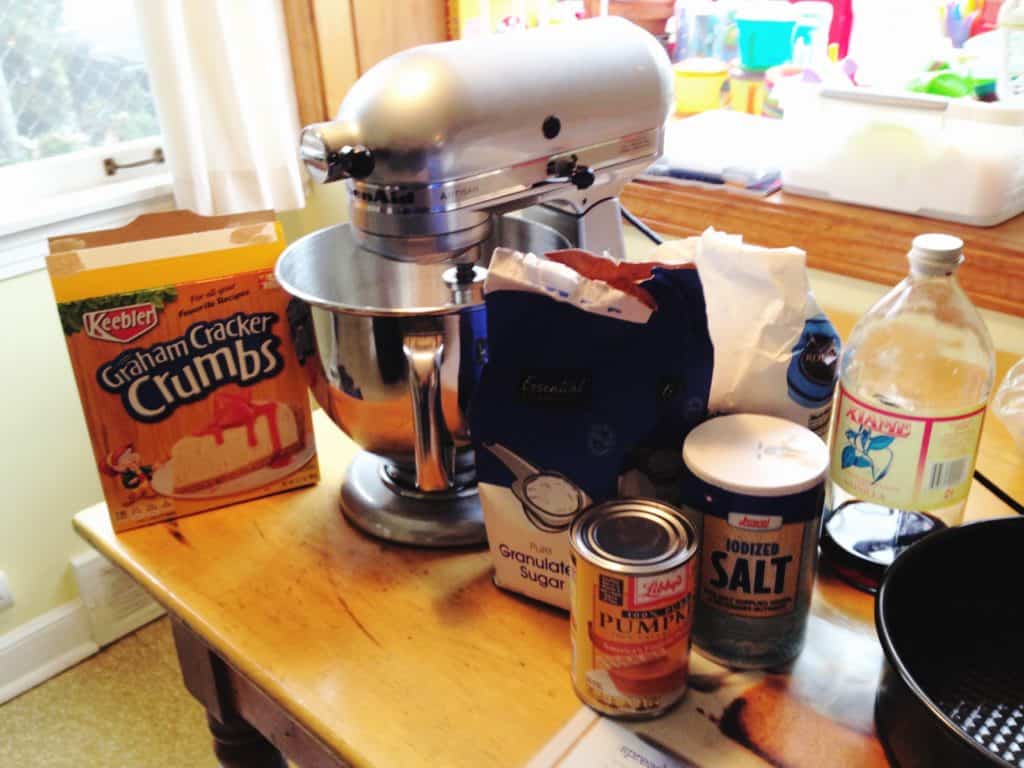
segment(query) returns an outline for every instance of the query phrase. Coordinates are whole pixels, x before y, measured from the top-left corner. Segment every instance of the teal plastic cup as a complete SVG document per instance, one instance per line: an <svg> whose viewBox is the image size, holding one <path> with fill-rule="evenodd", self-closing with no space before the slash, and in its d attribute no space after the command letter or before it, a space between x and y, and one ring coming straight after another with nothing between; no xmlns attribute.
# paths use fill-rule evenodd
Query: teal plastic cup
<svg viewBox="0 0 1024 768"><path fill-rule="evenodd" d="M739 16L736 20L739 36L739 53L741 65L746 70L765 70L788 62L792 59L795 19L743 18Z"/></svg>

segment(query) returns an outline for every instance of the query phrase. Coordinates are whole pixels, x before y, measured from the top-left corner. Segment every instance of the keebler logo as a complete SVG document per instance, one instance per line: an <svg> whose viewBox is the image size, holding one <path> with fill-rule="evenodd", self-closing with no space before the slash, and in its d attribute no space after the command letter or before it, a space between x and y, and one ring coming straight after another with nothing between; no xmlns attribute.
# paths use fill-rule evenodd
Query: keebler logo
<svg viewBox="0 0 1024 768"><path fill-rule="evenodd" d="M872 433L901 438L909 437L912 432L912 425L908 422L887 418L879 414L866 411L852 406L847 412L846 416L850 421L863 427L867 427Z"/></svg>
<svg viewBox="0 0 1024 768"><path fill-rule="evenodd" d="M158 324L157 311L151 302L84 313L83 318L83 326L87 335L93 338L118 343L127 343L142 336Z"/></svg>

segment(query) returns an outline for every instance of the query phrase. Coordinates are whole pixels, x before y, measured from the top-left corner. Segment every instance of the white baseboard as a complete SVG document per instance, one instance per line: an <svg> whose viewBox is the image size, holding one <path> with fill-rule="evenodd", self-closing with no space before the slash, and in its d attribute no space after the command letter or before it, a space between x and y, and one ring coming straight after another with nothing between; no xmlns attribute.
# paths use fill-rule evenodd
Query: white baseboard
<svg viewBox="0 0 1024 768"><path fill-rule="evenodd" d="M94 550L90 549L71 558L71 564L83 603L87 611L92 638L99 646L104 647L164 614L164 609L135 581L125 572Z"/></svg>
<svg viewBox="0 0 1024 768"><path fill-rule="evenodd" d="M5 702L73 666L105 646L164 614L165 610L125 573L91 549L70 559L81 597L47 612L0 637L0 705Z"/></svg>
<svg viewBox="0 0 1024 768"><path fill-rule="evenodd" d="M71 667L99 650L99 646L92 638L88 613L83 602L77 599L49 611L0 637L0 705Z"/></svg>

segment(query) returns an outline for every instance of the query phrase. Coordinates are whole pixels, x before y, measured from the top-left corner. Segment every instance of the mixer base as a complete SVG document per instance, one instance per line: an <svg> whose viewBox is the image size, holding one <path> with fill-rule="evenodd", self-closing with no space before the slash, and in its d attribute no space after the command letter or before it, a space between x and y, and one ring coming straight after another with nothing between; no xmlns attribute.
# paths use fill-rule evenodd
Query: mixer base
<svg viewBox="0 0 1024 768"><path fill-rule="evenodd" d="M417 546L441 548L446 547L478 546L487 543L479 497L475 489L440 493L398 493L385 483L383 473L387 464L386 460L363 450L352 461L341 489L341 510L350 523L367 534L390 541Z"/></svg>

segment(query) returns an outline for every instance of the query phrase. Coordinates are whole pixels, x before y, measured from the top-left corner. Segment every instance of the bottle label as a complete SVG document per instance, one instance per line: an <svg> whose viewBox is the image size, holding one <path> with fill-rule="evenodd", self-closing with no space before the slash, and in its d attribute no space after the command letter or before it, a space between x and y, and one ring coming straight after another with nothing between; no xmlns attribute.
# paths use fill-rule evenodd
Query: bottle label
<svg viewBox="0 0 1024 768"><path fill-rule="evenodd" d="M953 505L965 499L970 487L986 406L968 411L919 416L880 408L855 398L840 384L831 445L831 480L855 498L898 509L927 511Z"/></svg>

